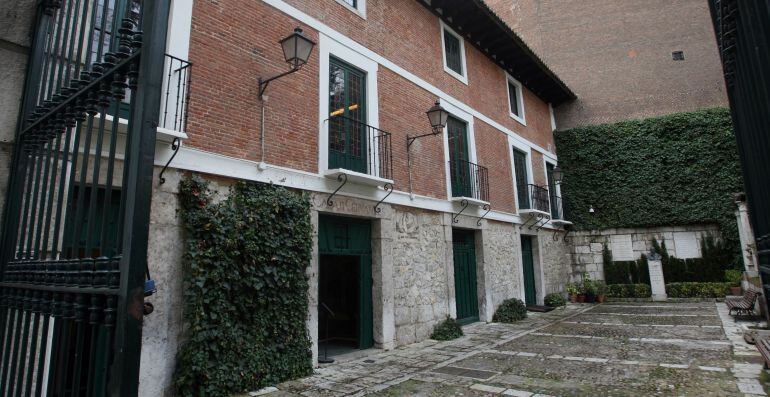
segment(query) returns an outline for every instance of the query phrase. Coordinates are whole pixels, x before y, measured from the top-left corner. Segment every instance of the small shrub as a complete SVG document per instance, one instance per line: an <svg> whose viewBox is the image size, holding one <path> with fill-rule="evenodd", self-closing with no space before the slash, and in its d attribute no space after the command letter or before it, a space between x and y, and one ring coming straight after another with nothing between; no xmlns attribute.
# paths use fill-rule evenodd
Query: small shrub
<svg viewBox="0 0 770 397"><path fill-rule="evenodd" d="M725 271L725 276L724 280L731 283L735 286L739 286L741 282L743 277L743 273L741 270L737 269L728 269L726 270Z"/></svg>
<svg viewBox="0 0 770 397"><path fill-rule="evenodd" d="M565 286L566 292L571 295L576 295L580 293L580 289L577 284L578 283L567 283Z"/></svg>
<svg viewBox="0 0 770 397"><path fill-rule="evenodd" d="M733 284L729 282L720 282L716 283L704 282L683 282L679 283L670 283L666 284L666 292L669 298L719 298L730 294L730 288Z"/></svg>
<svg viewBox="0 0 770 397"><path fill-rule="evenodd" d="M431 339L441 341L452 340L460 337L464 335L460 325L456 320L452 318L447 316L445 320L435 326L433 332L430 337Z"/></svg>
<svg viewBox="0 0 770 397"><path fill-rule="evenodd" d="M544 302L546 306L553 307L558 307L566 305L566 301L564 297L563 297L561 293L550 293L544 297Z"/></svg>
<svg viewBox="0 0 770 397"><path fill-rule="evenodd" d="M514 298L505 300L497 309L493 317L493 322L508 323L512 323L523 319L527 317L527 311L525 303L519 299Z"/></svg>

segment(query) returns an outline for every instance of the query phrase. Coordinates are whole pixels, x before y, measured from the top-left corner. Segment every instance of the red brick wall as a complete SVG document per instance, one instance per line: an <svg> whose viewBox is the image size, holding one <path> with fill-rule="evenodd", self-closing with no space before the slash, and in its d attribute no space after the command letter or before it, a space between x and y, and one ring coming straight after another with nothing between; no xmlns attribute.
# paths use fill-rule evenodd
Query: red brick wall
<svg viewBox="0 0 770 397"><path fill-rule="evenodd" d="M260 104L257 98L257 76L270 76L286 70L278 40L286 36L295 26L301 26L308 36L317 41L318 33L259 0L200 0L195 2L190 45L190 59L194 66L190 97L187 145L230 156L258 161L260 153ZM367 20L360 17L333 0L288 0L291 4L524 137L545 148L552 146L548 105L524 88L524 97L527 127L509 117L505 73L472 45L465 42L469 85L465 85L445 72L442 61L439 19L414 0L367 1ZM271 83L266 93L269 99L266 105L266 162L310 172L318 172L318 111L319 61L317 48L308 64L299 72ZM436 97L381 65L378 72L379 127L392 133L394 179L397 190L407 190L406 135L429 132L429 126L424 112L434 103ZM513 191L506 135L477 119L474 124L478 162L490 168L491 194L494 208L514 212ZM413 144L413 186L416 194L446 199L445 169L442 137L426 137Z"/></svg>

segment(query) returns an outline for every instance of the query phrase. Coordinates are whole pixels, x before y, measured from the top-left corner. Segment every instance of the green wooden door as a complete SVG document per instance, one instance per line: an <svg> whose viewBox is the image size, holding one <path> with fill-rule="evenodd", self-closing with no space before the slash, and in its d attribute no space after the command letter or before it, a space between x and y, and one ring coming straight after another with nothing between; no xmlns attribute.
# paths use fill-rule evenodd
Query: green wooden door
<svg viewBox="0 0 770 397"><path fill-rule="evenodd" d="M329 169L341 168L362 173L367 173L367 145L366 106L365 102L366 92L366 73L334 58L330 58L329 71Z"/></svg>
<svg viewBox="0 0 770 397"><path fill-rule="evenodd" d="M319 254L352 256L358 258L359 290L358 337L359 349L373 347L373 305L372 290L373 282L371 264L371 222L367 220L321 215L319 219Z"/></svg>
<svg viewBox="0 0 770 397"><path fill-rule="evenodd" d="M525 296L525 302L527 306L536 305L536 293L535 280L534 265L532 243L532 237L528 236L521 236L522 255Z"/></svg>
<svg viewBox="0 0 770 397"><path fill-rule="evenodd" d="M450 178L453 197L473 197L472 192L471 173L469 159L467 128L466 123L450 116L447 122L448 141L450 164Z"/></svg>
<svg viewBox="0 0 770 397"><path fill-rule="evenodd" d="M453 248L455 288L457 317L458 321L464 324L477 321L479 317L478 305L476 264L474 232L466 230L453 229Z"/></svg>

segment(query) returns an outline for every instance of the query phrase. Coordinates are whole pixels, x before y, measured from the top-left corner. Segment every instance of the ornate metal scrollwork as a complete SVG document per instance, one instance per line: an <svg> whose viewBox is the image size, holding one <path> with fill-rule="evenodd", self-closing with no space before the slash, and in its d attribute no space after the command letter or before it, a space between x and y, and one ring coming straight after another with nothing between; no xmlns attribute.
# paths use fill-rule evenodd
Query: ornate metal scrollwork
<svg viewBox="0 0 770 397"><path fill-rule="evenodd" d="M339 174L337 178L338 182L342 182L341 183L337 189L333 191L333 193L327 198L326 202L327 206L331 207L335 204L332 200L332 199L342 188L347 182L348 178L346 174Z"/></svg>
<svg viewBox="0 0 770 397"><path fill-rule="evenodd" d="M382 210L380 206L392 193L394 189L394 187L391 183L388 183L384 184L383 189L387 192L386 196L381 199L374 207L374 209L375 213L379 214Z"/></svg>
<svg viewBox="0 0 770 397"><path fill-rule="evenodd" d="M181 146L181 141L179 137L175 137L171 145L171 148L174 152L171 157L160 172L159 175L159 184L163 185L166 181L163 175L166 170L177 154L179 149Z"/></svg>
<svg viewBox="0 0 770 397"><path fill-rule="evenodd" d="M461 202L461 209L458 213L453 216L453 223L459 223L459 222L458 218L461 213L465 211L469 205L468 201L465 199L464 198Z"/></svg>
<svg viewBox="0 0 770 397"><path fill-rule="evenodd" d="M480 228L482 220L488 215L491 210L491 205L489 204L485 204L482 208L487 211L477 220L477 226L479 226Z"/></svg>

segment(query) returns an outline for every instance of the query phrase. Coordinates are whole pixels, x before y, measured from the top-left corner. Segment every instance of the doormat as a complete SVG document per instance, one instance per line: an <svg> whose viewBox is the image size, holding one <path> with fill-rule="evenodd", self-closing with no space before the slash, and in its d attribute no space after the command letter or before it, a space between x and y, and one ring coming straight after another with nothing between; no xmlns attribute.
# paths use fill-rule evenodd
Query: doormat
<svg viewBox="0 0 770 397"><path fill-rule="evenodd" d="M535 312L548 312L555 309L552 307L536 305L531 305L526 307L528 311Z"/></svg>

